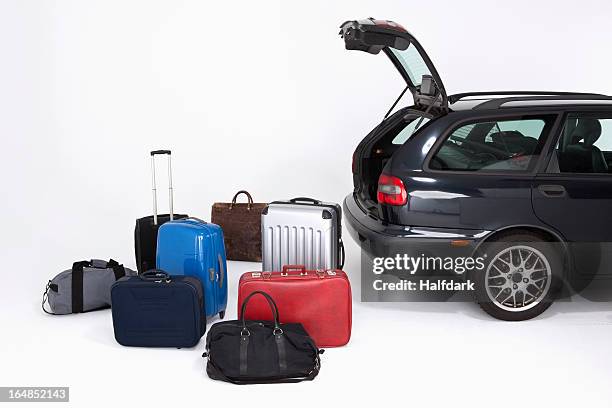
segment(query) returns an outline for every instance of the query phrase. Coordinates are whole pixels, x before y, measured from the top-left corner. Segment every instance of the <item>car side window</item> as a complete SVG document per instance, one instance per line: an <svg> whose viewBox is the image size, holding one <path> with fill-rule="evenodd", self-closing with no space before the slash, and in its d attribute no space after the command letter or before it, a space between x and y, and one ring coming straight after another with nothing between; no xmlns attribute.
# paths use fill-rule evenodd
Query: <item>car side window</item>
<svg viewBox="0 0 612 408"><path fill-rule="evenodd" d="M558 171L562 173L582 173L590 174L597 173L601 174L612 173L612 115L608 118L599 116L572 114L566 119L562 133L556 148L556 154L558 165Z"/></svg>
<svg viewBox="0 0 612 408"><path fill-rule="evenodd" d="M446 139L432 158L429 165L431 169L454 171L467 171L483 173L514 172L521 172L530 171L536 163L545 137L548 134L554 120L554 116L544 116L540 117L525 117L518 119L506 120L493 120L469 123L454 130Z"/></svg>

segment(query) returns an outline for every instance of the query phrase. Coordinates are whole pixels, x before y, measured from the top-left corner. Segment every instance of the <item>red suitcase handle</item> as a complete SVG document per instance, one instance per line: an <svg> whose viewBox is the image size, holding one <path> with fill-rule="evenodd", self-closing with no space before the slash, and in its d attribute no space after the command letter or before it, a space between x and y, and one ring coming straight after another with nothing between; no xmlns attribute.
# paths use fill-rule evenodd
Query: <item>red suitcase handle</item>
<svg viewBox="0 0 612 408"><path fill-rule="evenodd" d="M304 265L284 265L282 268L282 274L287 275L290 271L299 272L301 276L302 275L306 274L306 269Z"/></svg>

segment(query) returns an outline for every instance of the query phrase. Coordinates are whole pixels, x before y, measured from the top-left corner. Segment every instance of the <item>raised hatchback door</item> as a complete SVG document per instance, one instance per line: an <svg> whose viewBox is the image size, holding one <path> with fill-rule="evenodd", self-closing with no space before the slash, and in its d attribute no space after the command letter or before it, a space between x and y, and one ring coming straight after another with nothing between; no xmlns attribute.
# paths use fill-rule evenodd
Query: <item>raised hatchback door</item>
<svg viewBox="0 0 612 408"><path fill-rule="evenodd" d="M420 105L433 105L444 107L448 107L447 95L439 75L429 57L416 39L402 26L392 21L369 18L368 19L347 21L341 25L340 35L344 40L346 49L363 51L373 54L379 54L381 50L387 55L404 79L414 98L415 104Z"/></svg>

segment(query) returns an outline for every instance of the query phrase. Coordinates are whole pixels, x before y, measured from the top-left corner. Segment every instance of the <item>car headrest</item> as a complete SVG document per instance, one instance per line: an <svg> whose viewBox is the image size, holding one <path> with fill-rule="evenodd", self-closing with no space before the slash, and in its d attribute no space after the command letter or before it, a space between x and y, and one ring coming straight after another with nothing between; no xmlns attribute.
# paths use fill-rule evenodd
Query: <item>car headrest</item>
<svg viewBox="0 0 612 408"><path fill-rule="evenodd" d="M590 118L582 118L578 120L576 127L572 133L571 140L571 144L576 144L583 140L585 145L591 146L598 140L601 135L602 129L601 124L598 119Z"/></svg>
<svg viewBox="0 0 612 408"><path fill-rule="evenodd" d="M494 143L499 143L501 144L510 142L510 143L522 140L525 136L521 132L517 131L500 131L494 133L490 135L491 139Z"/></svg>

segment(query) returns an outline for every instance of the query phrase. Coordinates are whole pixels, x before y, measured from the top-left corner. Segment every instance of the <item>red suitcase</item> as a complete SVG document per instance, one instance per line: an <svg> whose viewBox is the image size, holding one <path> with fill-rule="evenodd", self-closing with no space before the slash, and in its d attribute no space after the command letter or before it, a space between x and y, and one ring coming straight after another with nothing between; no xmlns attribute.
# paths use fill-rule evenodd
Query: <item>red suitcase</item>
<svg viewBox="0 0 612 408"><path fill-rule="evenodd" d="M268 293L275 301L278 306L279 314L280 323L301 323L319 347L336 347L345 345L350 340L352 321L352 300L350 283L345 273L340 270L305 270L305 266L297 265L285 265L282 272L247 272L242 275L239 282L238 305L251 293L258 290ZM249 302L245 315L247 320L272 320L272 314L269 306L263 297L253 297Z"/></svg>

